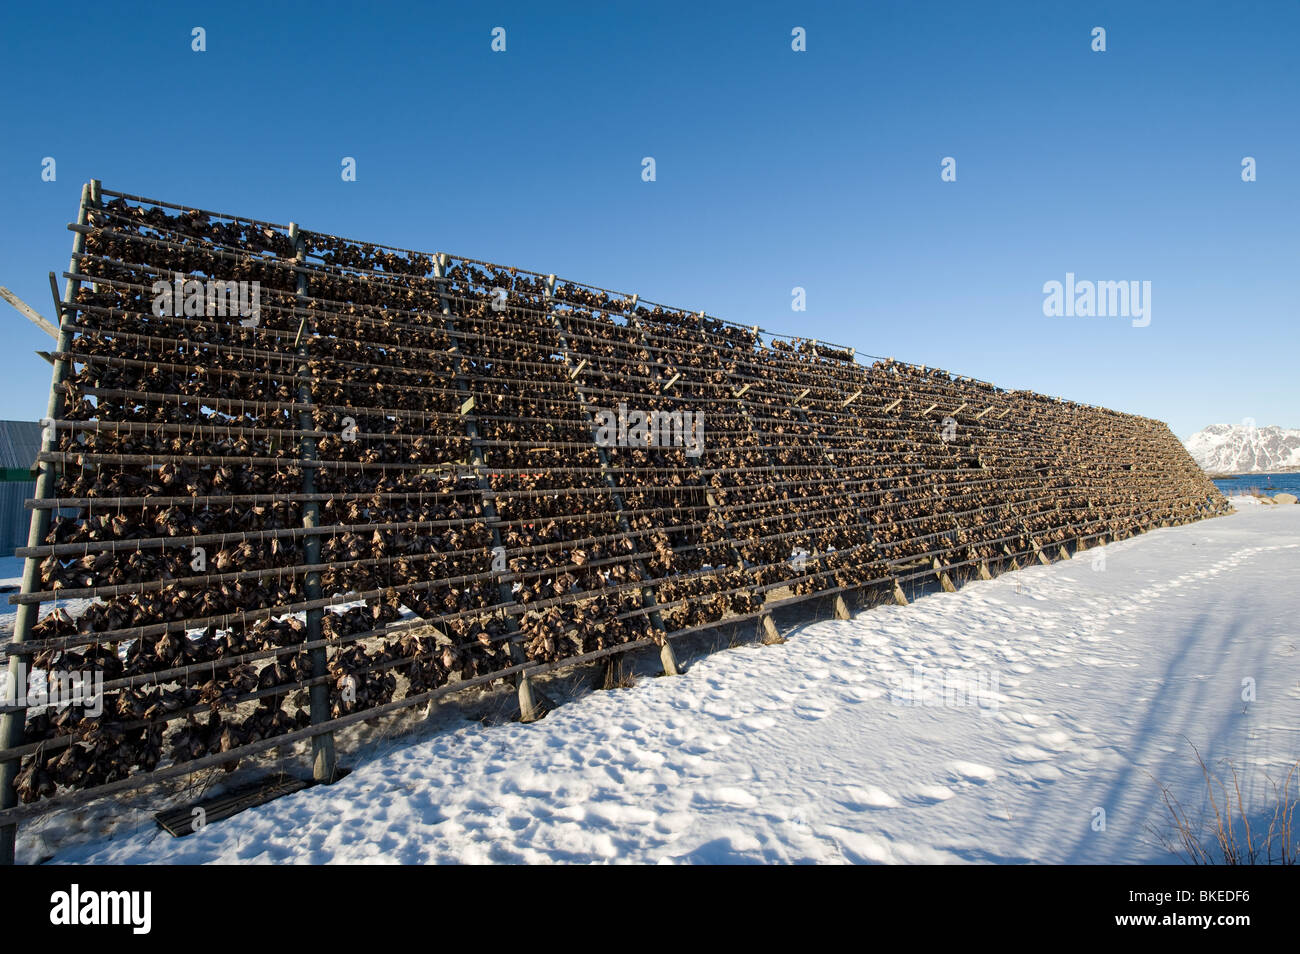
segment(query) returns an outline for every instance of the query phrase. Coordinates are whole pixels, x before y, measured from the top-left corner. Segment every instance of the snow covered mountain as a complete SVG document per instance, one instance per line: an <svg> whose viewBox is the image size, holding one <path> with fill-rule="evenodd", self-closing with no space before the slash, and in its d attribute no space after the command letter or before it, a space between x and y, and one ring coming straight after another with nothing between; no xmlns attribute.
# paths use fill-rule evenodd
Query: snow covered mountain
<svg viewBox="0 0 1300 954"><path fill-rule="evenodd" d="M1240 473L1300 470L1300 430L1286 429L1276 426L1257 427L1248 422L1241 425L1213 424L1187 438L1184 443L1197 464L1204 470L1211 473Z"/></svg>

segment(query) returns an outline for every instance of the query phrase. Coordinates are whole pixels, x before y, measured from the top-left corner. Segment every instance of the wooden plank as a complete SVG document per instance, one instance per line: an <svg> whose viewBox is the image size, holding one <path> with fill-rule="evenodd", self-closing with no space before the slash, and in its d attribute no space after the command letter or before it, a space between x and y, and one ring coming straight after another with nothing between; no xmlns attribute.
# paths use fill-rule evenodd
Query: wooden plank
<svg viewBox="0 0 1300 954"><path fill-rule="evenodd" d="M681 373L678 372L665 384L662 390L666 391L672 387L681 377Z"/></svg>
<svg viewBox="0 0 1300 954"><path fill-rule="evenodd" d="M887 413L892 412L896 408L902 403L902 398L899 398L883 409L883 413Z"/></svg>
<svg viewBox="0 0 1300 954"><path fill-rule="evenodd" d="M582 370L587 365L587 359L583 358L575 368L573 368L569 375L570 379L575 379Z"/></svg>
<svg viewBox="0 0 1300 954"><path fill-rule="evenodd" d="M841 404L841 407L846 407L855 400L864 392L860 389L852 395Z"/></svg>
<svg viewBox="0 0 1300 954"><path fill-rule="evenodd" d="M464 416L470 412L475 406L475 397L471 395L460 407L460 416Z"/></svg>
<svg viewBox="0 0 1300 954"><path fill-rule="evenodd" d="M175 837L183 837L201 829L208 824L228 818L245 810L312 786L316 783L309 779L293 777L278 777L273 779L244 786L234 791L155 814L154 818L159 827Z"/></svg>
<svg viewBox="0 0 1300 954"><path fill-rule="evenodd" d="M47 334L57 340L59 332L57 327L6 287L0 285L0 298L2 298Z"/></svg>

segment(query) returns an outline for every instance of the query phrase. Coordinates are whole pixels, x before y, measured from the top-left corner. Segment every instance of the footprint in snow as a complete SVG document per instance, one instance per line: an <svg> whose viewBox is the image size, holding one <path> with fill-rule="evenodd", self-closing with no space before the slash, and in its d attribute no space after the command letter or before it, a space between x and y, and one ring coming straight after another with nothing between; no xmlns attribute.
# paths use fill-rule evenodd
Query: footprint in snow
<svg viewBox="0 0 1300 954"><path fill-rule="evenodd" d="M1032 745L1025 744L1014 747L1009 754L1011 761L1022 763L1029 763L1046 761L1054 757L1052 753Z"/></svg>
<svg viewBox="0 0 1300 954"><path fill-rule="evenodd" d="M870 688L850 687L843 691L839 696L843 701L851 703L860 703L879 698L884 695L885 690L878 688Z"/></svg>
<svg viewBox="0 0 1300 954"><path fill-rule="evenodd" d="M956 793L944 785L925 785L917 788L908 796L909 800L923 804L935 804L952 798Z"/></svg>
<svg viewBox="0 0 1300 954"><path fill-rule="evenodd" d="M794 706L794 711L795 715L802 719L809 721L817 721L824 718L830 714L830 709L814 704L803 704Z"/></svg>
<svg viewBox="0 0 1300 954"><path fill-rule="evenodd" d="M844 789L846 798L836 800L842 805L854 811L860 811L868 809L893 808L900 804L896 798L887 792L875 786L858 787L849 786Z"/></svg>
<svg viewBox="0 0 1300 954"><path fill-rule="evenodd" d="M749 808L757 806L760 802L755 796L741 788L729 786L723 786L701 793L696 793L695 797L696 801Z"/></svg>
<svg viewBox="0 0 1300 954"><path fill-rule="evenodd" d="M950 768L956 776L965 780L981 784L994 780L997 776L996 770L982 764L959 760L948 763Z"/></svg>

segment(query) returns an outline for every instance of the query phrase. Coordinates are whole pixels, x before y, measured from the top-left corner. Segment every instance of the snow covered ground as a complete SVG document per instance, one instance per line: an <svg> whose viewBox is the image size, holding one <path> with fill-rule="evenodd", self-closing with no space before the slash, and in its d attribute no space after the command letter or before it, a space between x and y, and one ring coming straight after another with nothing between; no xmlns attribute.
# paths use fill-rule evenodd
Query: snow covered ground
<svg viewBox="0 0 1300 954"><path fill-rule="evenodd" d="M1244 507L1232 516L1166 530L922 599L799 628L780 646L736 648L695 659L681 678L644 678L631 689L589 693L532 725L463 726L364 761L345 779L266 804L180 840L148 827L57 851L56 862L394 862L1168 862L1174 860L1152 830L1168 829L1158 785L1167 785L1195 815L1206 803L1192 742L1216 771L1228 758L1241 774L1246 799L1256 808L1300 755L1300 506ZM930 692L941 682L971 694Z"/></svg>

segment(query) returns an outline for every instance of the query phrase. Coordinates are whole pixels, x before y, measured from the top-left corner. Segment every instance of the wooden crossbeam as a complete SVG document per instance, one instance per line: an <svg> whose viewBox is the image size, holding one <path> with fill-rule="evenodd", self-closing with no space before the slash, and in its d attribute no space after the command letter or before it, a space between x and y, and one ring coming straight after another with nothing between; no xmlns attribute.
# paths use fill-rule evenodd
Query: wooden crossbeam
<svg viewBox="0 0 1300 954"><path fill-rule="evenodd" d="M805 388L801 393L794 398L793 403L796 405L808 394L810 390L809 388Z"/></svg>
<svg viewBox="0 0 1300 954"><path fill-rule="evenodd" d="M963 402L963 403L951 412L950 411L950 416L954 416L962 410L968 406L968 402Z"/></svg>
<svg viewBox="0 0 1300 954"><path fill-rule="evenodd" d="M926 416L937 407L937 403L933 403L922 412L921 411L921 416Z"/></svg>
<svg viewBox="0 0 1300 954"><path fill-rule="evenodd" d="M6 287L0 285L0 298L2 298L32 322L44 332L57 340L59 332L57 327Z"/></svg>
<svg viewBox="0 0 1300 954"><path fill-rule="evenodd" d="M883 413L888 413L892 411L899 406L902 402L902 398L899 398L883 409Z"/></svg>
<svg viewBox="0 0 1300 954"><path fill-rule="evenodd" d="M841 407L846 407L855 400L864 392L861 388L852 395L843 402L842 401Z"/></svg>
<svg viewBox="0 0 1300 954"><path fill-rule="evenodd" d="M571 380L576 378L577 376L587 364L587 359L583 358L575 368L573 368L569 375Z"/></svg>
<svg viewBox="0 0 1300 954"><path fill-rule="evenodd" d="M681 377L681 372L674 374L674 375L663 387L662 391L666 391L672 387Z"/></svg>
<svg viewBox="0 0 1300 954"><path fill-rule="evenodd" d="M747 383L738 391L734 393L734 397L738 398L742 397L750 388L752 385L752 381L751 383Z"/></svg>
<svg viewBox="0 0 1300 954"><path fill-rule="evenodd" d="M980 419L986 414L993 410L994 406L995 405L991 405L982 411L975 415L976 419Z"/></svg>

